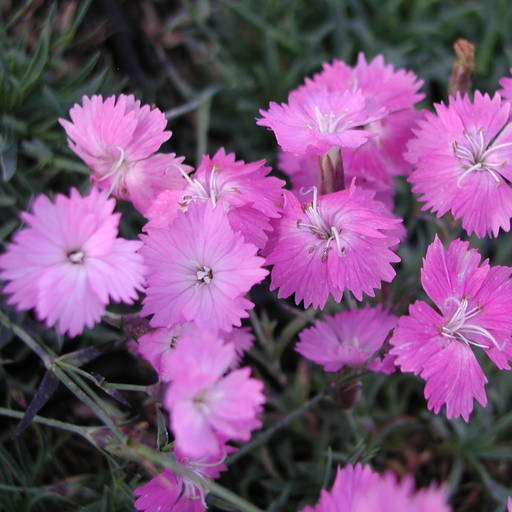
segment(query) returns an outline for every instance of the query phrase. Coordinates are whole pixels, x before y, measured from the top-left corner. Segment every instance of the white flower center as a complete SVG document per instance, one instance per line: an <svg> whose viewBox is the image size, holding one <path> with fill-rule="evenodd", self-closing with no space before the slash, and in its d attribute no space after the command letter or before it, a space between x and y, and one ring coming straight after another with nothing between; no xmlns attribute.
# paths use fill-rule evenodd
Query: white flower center
<svg viewBox="0 0 512 512"><path fill-rule="evenodd" d="M215 207L219 200L223 192L240 192L235 186L219 186L217 179L219 169L217 165L213 165L207 186L203 185L198 179L193 178L181 168L179 169L183 176L188 182L190 187L184 195L180 204L185 209L191 201L199 199L200 200L211 201L213 207Z"/></svg>
<svg viewBox="0 0 512 512"><path fill-rule="evenodd" d="M213 272L211 268L207 266L200 266L196 271L196 276L198 283L203 284L208 284L212 281L213 277Z"/></svg>
<svg viewBox="0 0 512 512"><path fill-rule="evenodd" d="M81 250L74 250L67 253L67 259L73 264L83 264L85 260L85 253Z"/></svg>
<svg viewBox="0 0 512 512"><path fill-rule="evenodd" d="M305 208L304 212L307 217L309 222L297 221L297 228L304 228L313 234L325 244L322 251L321 260L326 261L328 256L328 252L331 247L331 243L334 241L336 245L339 255L343 256L345 251L345 247L341 238L340 231L336 226L329 226L322 217L318 209L317 187L313 187L313 198L312 203ZM313 246L308 250L312 253L318 246Z"/></svg>
<svg viewBox="0 0 512 512"><path fill-rule="evenodd" d="M483 133L483 128L481 128L473 133L464 132L464 140L461 142L453 142L453 150L455 157L459 160L464 171L459 177L457 181L457 186L461 187L461 183L471 172L480 171L488 172L495 181L497 186L501 184L503 179L500 173L501 169L508 163L506 160L500 160L498 155L492 154L503 148L511 146L512 142L494 145L492 144L487 145Z"/></svg>
<svg viewBox="0 0 512 512"><path fill-rule="evenodd" d="M342 131L346 129L350 124L349 122L342 122L346 115L346 111L341 112L341 114L337 115L331 111L327 114L323 114L320 110L318 106L314 106L314 112L316 123L317 130L321 133L326 133L330 134ZM313 126L308 125L309 129Z"/></svg>
<svg viewBox="0 0 512 512"><path fill-rule="evenodd" d="M471 338L475 336L480 337L488 340L493 345L500 350L503 348L498 343L494 336L486 329L480 326L467 321L475 317L481 312L481 308L477 306L468 310L469 303L466 298L458 299L454 297L450 297L447 301L456 303L457 307L445 325L441 327L441 335L448 338L464 342L468 345L472 345L486 349L490 348L489 345L479 343Z"/></svg>

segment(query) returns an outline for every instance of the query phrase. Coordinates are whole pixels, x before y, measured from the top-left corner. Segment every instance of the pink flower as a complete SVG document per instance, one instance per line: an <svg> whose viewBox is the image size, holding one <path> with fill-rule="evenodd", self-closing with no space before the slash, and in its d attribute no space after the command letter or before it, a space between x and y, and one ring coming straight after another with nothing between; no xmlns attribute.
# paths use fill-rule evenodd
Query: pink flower
<svg viewBox="0 0 512 512"><path fill-rule="evenodd" d="M33 213L22 213L22 218L28 226L18 232L4 254L0 256L0 278L9 282L3 290L10 295L9 303L16 305L19 310L35 309L38 318L45 321L48 328L56 324L59 332L75 336L83 331L84 327L92 328L100 319L110 299L121 302L130 303L137 299L137 291L142 289L144 268L142 258L136 251L141 246L140 242L117 238L120 214L113 212L115 201L106 199L105 195L93 189L88 196L82 198L76 190L72 188L70 197L58 194L54 202L42 195L36 198L33 205Z"/></svg>
<svg viewBox="0 0 512 512"><path fill-rule="evenodd" d="M382 55L378 55L368 63L363 53L359 53L357 64L354 68L354 83L364 94L367 100L367 107L370 112L376 112L384 108L388 114L389 113L410 109L419 101L424 98L424 94L418 92L423 83L413 72L400 69L395 71L392 65L385 63Z"/></svg>
<svg viewBox="0 0 512 512"><path fill-rule="evenodd" d="M235 351L235 356L234 360L231 365L231 368L234 368L238 366L246 351L248 351L252 346L254 342L254 336L248 327L242 327L238 328L235 328L230 332L223 335L224 341L228 344L233 344Z"/></svg>
<svg viewBox="0 0 512 512"><path fill-rule="evenodd" d="M250 377L250 368L246 367L227 373L235 355L234 344L224 344L220 338L205 332L202 337L185 335L180 339L172 356L171 367L173 379L167 391L164 402L171 415L171 427L176 439L176 444L183 453L194 458L217 455L221 449L217 434L226 439L245 441L249 439L251 431L260 426L260 422L256 416L261 410L264 399L262 382Z"/></svg>
<svg viewBox="0 0 512 512"><path fill-rule="evenodd" d="M204 335L204 331L198 328L194 322L188 322L183 324L177 324L170 328L157 328L139 338L136 352L150 363L155 369L162 381L168 382L173 378L171 366L172 355L176 347L178 341L183 335L200 337ZM231 366L232 368L237 367L245 351L249 349L252 345L254 338L249 329L245 327L235 328L230 333L218 333L227 344L234 344L235 354Z"/></svg>
<svg viewBox="0 0 512 512"><path fill-rule="evenodd" d="M510 77L504 77L499 80L500 85L504 88L498 91L506 100L511 101L512 101L512 78ZM508 70L510 71L508 72L512 74L512 68Z"/></svg>
<svg viewBox="0 0 512 512"><path fill-rule="evenodd" d="M382 281L391 281L396 274L390 263L400 261L399 257L389 249L400 241L393 232L402 221L387 212L381 203L373 200L373 194L359 189L352 183L349 189L318 197L315 192L312 203L303 205L290 193L285 192L283 216L276 224L266 261L274 266L272 272L271 289L279 288L278 297L284 298L294 294L296 305L303 300L305 305L323 308L330 293L336 301L340 301L345 289L351 290L357 299L361 301L363 293L374 296L374 288L380 287Z"/></svg>
<svg viewBox="0 0 512 512"><path fill-rule="evenodd" d="M142 252L149 270L147 278L148 285L142 311L143 315L154 315L150 323L156 327L170 327L177 323L192 321L204 329L230 331L233 325L240 326L240 318L248 316L247 311L253 304L243 297L253 285L261 281L268 272L262 268L265 259L256 256L257 248L251 244L245 243L240 234L233 231L222 208L214 208L208 202L190 204L187 213L180 212L171 226L165 229L151 230L150 234L143 236L144 245Z"/></svg>
<svg viewBox="0 0 512 512"><path fill-rule="evenodd" d="M176 346L178 339L183 335L189 333L200 334L200 331L194 322L188 322L183 324L177 324L170 328L157 328L139 338L138 343L139 343L137 352L153 366L157 372L161 380L169 382L172 378L169 362Z"/></svg>
<svg viewBox="0 0 512 512"><path fill-rule="evenodd" d="M379 306L375 307L366 306L362 309L341 312L334 316L324 317L323 321L317 321L314 326L301 332L299 342L296 346L296 350L305 357L324 366L325 371L338 371L344 366L358 366L364 363L380 349L389 333L396 326L396 318ZM376 372L389 373L395 371L393 357L388 356L384 357L377 357L367 364L365 367Z"/></svg>
<svg viewBox="0 0 512 512"><path fill-rule="evenodd" d="M369 64L360 52L357 65L352 69L342 62L334 60L332 64L323 64L323 71L304 81L306 83L291 94L304 101L311 95L323 90L323 94L339 94L349 91L358 91L364 99L364 106L368 119L362 128L373 135L363 144L356 147L343 146L343 160L345 172L348 177L357 177L357 185L364 185L366 181L377 186L376 191L381 190L383 186L389 190L393 187L392 176L409 174L411 166L401 157L407 142L413 135L412 129L422 114L413 109L414 105L425 96L417 91L423 83L414 73L400 69L396 71L391 65L386 65L382 56L376 56ZM309 167L311 185L317 185L317 162L313 162ZM302 157L304 152L294 151L296 159Z"/></svg>
<svg viewBox="0 0 512 512"><path fill-rule="evenodd" d="M450 99L449 105L435 104L436 114L428 113L415 132L416 138L409 142L406 157L416 168L408 179L413 185L413 192L421 194L420 200L425 202L424 209L431 209L439 218L450 210L455 218L462 219L462 225L468 234L475 233L480 237L487 235L497 236L500 228L509 232L512 213L512 189L510 185L512 178L512 125L509 121L510 104L496 95L491 99L487 94L483 95L476 91L473 104L467 96Z"/></svg>
<svg viewBox="0 0 512 512"><path fill-rule="evenodd" d="M336 478L331 491L322 491L320 499L316 507L305 507L301 512L372 512L376 511L383 512L448 512L452 509L446 504L446 488L431 486L431 487L414 491L414 482L412 476L406 476L399 483L393 473L389 472L380 475L373 472L370 467L357 464L353 466L349 465L342 469L338 467Z"/></svg>
<svg viewBox="0 0 512 512"><path fill-rule="evenodd" d="M147 105L143 105L131 95L112 96L103 100L102 96L96 95L91 97L83 96L82 105L75 104L70 111L71 122L64 119L59 119L67 134L69 147L94 171L93 180L99 188L107 190L118 198L131 200L142 213L148 207L151 200L158 192L167 188L175 188L181 179L180 170L189 171L189 167L182 164L184 157L177 157L173 154L154 154L171 136L171 131L165 131L166 121L164 114L156 108L152 109Z"/></svg>
<svg viewBox="0 0 512 512"><path fill-rule="evenodd" d="M277 141L283 150L300 155L321 155L334 146L343 147L358 147L373 135L360 127L376 119L367 113L365 99L360 90L354 91L332 92L325 88L314 88L292 92L289 96L287 104L278 104L271 101L269 111L259 110L262 117L257 120L257 124L267 127L274 131Z"/></svg>
<svg viewBox="0 0 512 512"><path fill-rule="evenodd" d="M164 227L172 222L179 211L186 211L191 202L210 202L213 208L220 207L225 211L232 229L241 233L247 241L262 249L268 240L268 232L272 230L270 219L279 217L279 209L277 205L281 196L281 191L284 181L267 175L271 169L265 166L263 160L250 163L235 160L235 154L226 154L222 147L213 157L204 156L199 167L193 175L183 174L181 190L164 191L157 198L147 212L147 217L151 220L144 229L148 230L154 227Z"/></svg>
<svg viewBox="0 0 512 512"><path fill-rule="evenodd" d="M422 301L417 301L409 307L409 315L400 318L390 342L394 348L389 352L396 357L396 364L405 372L411 372L426 379L425 396L428 400L428 407L437 414L445 403L448 418L462 417L467 421L472 410L474 398L484 407L487 403L484 387L487 381L470 346L480 347L499 369L509 369L508 360L512 359L512 347L510 340L512 333L512 318L510 311L512 292L511 268L499 266L490 267L487 261L481 262L478 252L466 243L455 239L446 250L437 237L428 249L421 273L422 285L430 299L436 304L437 310Z"/></svg>
<svg viewBox="0 0 512 512"><path fill-rule="evenodd" d="M148 512L202 512L207 509L206 498L208 491L206 487L195 482L182 475L175 475L170 469L166 469L147 483L135 489L133 493L137 498L134 505L137 510ZM211 479L218 478L227 468L222 462L230 449L225 445L221 451L221 455L214 458L210 457L199 459L191 459L185 456L177 450L175 451L176 461L202 479Z"/></svg>

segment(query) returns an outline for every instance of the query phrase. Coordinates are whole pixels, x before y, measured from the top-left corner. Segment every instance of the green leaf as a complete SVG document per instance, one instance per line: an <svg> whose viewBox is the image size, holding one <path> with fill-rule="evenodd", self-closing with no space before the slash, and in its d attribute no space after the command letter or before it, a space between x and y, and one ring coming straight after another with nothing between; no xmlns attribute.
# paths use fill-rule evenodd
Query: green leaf
<svg viewBox="0 0 512 512"><path fill-rule="evenodd" d="M0 165L2 180L5 182L9 181L15 173L17 166L18 148L16 142L12 139L5 141L2 145L0 149Z"/></svg>

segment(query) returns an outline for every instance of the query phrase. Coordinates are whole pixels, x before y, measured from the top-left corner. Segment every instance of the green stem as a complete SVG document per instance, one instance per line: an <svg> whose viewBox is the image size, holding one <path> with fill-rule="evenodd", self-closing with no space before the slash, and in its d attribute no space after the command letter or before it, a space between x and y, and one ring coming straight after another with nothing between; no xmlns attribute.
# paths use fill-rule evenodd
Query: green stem
<svg viewBox="0 0 512 512"><path fill-rule="evenodd" d="M41 358L46 368L50 368L55 357L52 351L43 346L34 339L22 328L16 324L13 323L4 313L0 311L0 321L5 327L9 329Z"/></svg>
<svg viewBox="0 0 512 512"><path fill-rule="evenodd" d="M149 460L163 466L171 469L174 473L185 477L196 484L207 488L211 493L233 505L239 512L263 512L261 509L253 505L244 499L220 485L212 481L200 477L183 466L179 464L169 456L155 451L145 445L132 440L130 440L125 444L117 444L109 446L112 454L123 456L134 457L137 459L142 459Z"/></svg>
<svg viewBox="0 0 512 512"><path fill-rule="evenodd" d="M316 395L305 402L298 408L286 416L280 421L276 423L258 435L250 442L244 445L240 450L236 452L227 459L227 465L231 464L257 447L265 443L279 430L291 423L309 409L318 403L324 398L328 397L331 393L357 379L371 372L359 372L360 367L356 367L352 374L339 380L336 384L336 389L329 386L325 388Z"/></svg>
<svg viewBox="0 0 512 512"><path fill-rule="evenodd" d="M34 422L44 425L68 431L80 435L90 441L90 435L88 431L88 427L84 427L64 422L57 420L36 415L33 419ZM22 419L26 412L13 410L7 408L0 407L0 415L17 419Z"/></svg>
<svg viewBox="0 0 512 512"><path fill-rule="evenodd" d="M280 421L276 423L258 435L250 442L244 445L240 450L236 452L227 459L227 464L230 464L247 454L255 448L267 442L276 432L289 424L299 417L305 412L327 396L326 390L322 390L322 391L307 401L303 403L300 407L289 414Z"/></svg>
<svg viewBox="0 0 512 512"><path fill-rule="evenodd" d="M118 428L104 409L97 403L85 392L75 382L77 376L70 377L65 371L58 366L54 365L53 371L59 379L73 394L93 411L120 441L124 441L126 437Z"/></svg>
<svg viewBox="0 0 512 512"><path fill-rule="evenodd" d="M205 102L210 100L211 97L219 91L221 87L217 85L212 85L214 86L209 87L196 98L193 100L184 104L169 110L165 113L166 119L171 120L181 116L187 113L195 110L201 106Z"/></svg>

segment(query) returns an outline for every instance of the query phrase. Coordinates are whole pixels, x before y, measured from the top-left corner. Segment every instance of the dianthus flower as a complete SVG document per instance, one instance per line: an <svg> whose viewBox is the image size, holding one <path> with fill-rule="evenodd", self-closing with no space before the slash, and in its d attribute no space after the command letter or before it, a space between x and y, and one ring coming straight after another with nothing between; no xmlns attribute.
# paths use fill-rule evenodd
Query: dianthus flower
<svg viewBox="0 0 512 512"><path fill-rule="evenodd" d="M213 157L205 155L195 173L191 175L184 173L182 190L170 190L162 192L155 200L146 215L150 222L144 227L147 231L155 227L164 227L172 222L180 210L185 212L191 202L210 202L213 208L220 207L225 211L232 229L241 233L247 241L262 249L268 240L268 232L272 230L270 220L279 217L279 209L277 205L281 197L281 190L285 182L269 175L271 168L264 165L264 160L250 163L235 160L235 154L226 154L222 147Z"/></svg>
<svg viewBox="0 0 512 512"><path fill-rule="evenodd" d="M82 198L76 190L72 189L69 197L58 194L53 202L42 194L35 199L32 213L22 213L21 217L28 226L16 233L4 254L0 256L0 278L9 281L4 290L10 296L8 301L20 310L35 309L38 318L45 321L49 328L56 324L59 332L75 336L99 321L109 300L131 303L137 299L137 291L142 289L144 268L142 258L136 251L141 246L140 242L117 238L120 214L113 212L115 201L106 199L105 195L93 189L88 196Z"/></svg>
<svg viewBox="0 0 512 512"><path fill-rule="evenodd" d="M382 346L389 333L396 325L396 318L379 306L375 307L367 306L361 309L341 312L334 316L329 316L320 321L315 322L314 326L301 332L299 336L300 340L295 349L305 357L324 366L325 371L334 372L339 370L344 366L356 367L362 364L375 354ZM387 356L374 358L365 367L375 372L388 373L395 371L393 357Z"/></svg>
<svg viewBox="0 0 512 512"><path fill-rule="evenodd" d="M415 132L416 137L409 142L406 157L415 167L409 178L413 192L421 194L420 200L425 202L424 209L430 208L439 218L450 210L455 218L462 219L462 227L470 234L497 236L500 228L509 232L512 213L512 189L510 185L512 178L512 125L509 121L510 104L503 101L497 93L493 98L476 91L473 104L467 96L451 98L448 106L436 103L436 114L428 113Z"/></svg>
<svg viewBox="0 0 512 512"><path fill-rule="evenodd" d="M82 105L74 104L69 113L72 122L62 119L58 120L67 133L69 147L94 171L93 180L97 187L104 189L121 199L130 200L143 213L148 207L152 199L162 190L181 187L181 171L188 172L191 168L183 164L184 157L178 157L174 154L155 154L162 144L171 137L171 131L165 131L166 121L164 114L159 110L140 103L133 95L112 96L104 99L99 95L82 97Z"/></svg>
<svg viewBox="0 0 512 512"><path fill-rule="evenodd" d="M349 465L342 469L338 467L336 477L331 491L322 491L318 504L313 507L305 507L301 512L372 512L376 511L383 512L448 512L452 509L446 504L446 488L432 486L415 492L413 479L410 475L405 477L399 482L393 473L389 472L381 475L373 472L370 467L357 464L353 466Z"/></svg>
<svg viewBox="0 0 512 512"><path fill-rule="evenodd" d="M357 188L352 183L349 189L317 197L316 190L312 202L302 205L290 192L285 192L283 215L276 224L276 228L272 235L266 262L272 265L271 289L279 288L278 297L284 298L294 294L296 305L303 300L305 308L312 304L316 308L323 308L330 293L336 301L340 301L345 289L350 290L359 301L364 293L374 297L374 288L380 287L382 281L391 281L396 274L390 263L401 259L389 249L400 241L393 232L402 221L386 211L382 204L372 198L373 194Z"/></svg>
<svg viewBox="0 0 512 512"><path fill-rule="evenodd" d="M170 328L157 328L141 336L138 341L138 346L136 352L149 362L155 369L161 380L166 381L172 380L172 374L170 362L172 353L173 353L179 339L184 335L202 336L203 331L193 322L189 322L182 324L177 324ZM219 334L227 344L233 344L235 351L235 355L230 367L236 367L239 363L245 351L249 349L252 345L254 338L249 329L245 327L235 328L230 332Z"/></svg>
<svg viewBox="0 0 512 512"><path fill-rule="evenodd" d="M395 363L405 372L412 372L426 380L425 396L428 400L428 407L437 414L445 403L447 418L463 417L467 422L475 399L484 406L488 403L484 387L487 381L473 352L472 347L480 347L499 369L509 369L508 360L512 359L512 347L509 339L512 334L512 317L509 312L512 301L512 268L500 266L490 267L487 260L481 263L480 255L465 242L455 239L446 250L437 237L428 248L421 273L421 280L424 290L437 307L437 311L423 301L417 301L409 307L409 315L400 318L390 342L393 347L390 353L396 356Z"/></svg>
<svg viewBox="0 0 512 512"><path fill-rule="evenodd" d="M152 315L151 324L156 327L171 327L175 324L190 321L205 329L230 331L233 325L240 326L240 318L248 316L247 311L253 304L243 297L253 285L261 281L268 272L262 268L265 259L256 256L257 249L254 245L246 243L240 234L233 231L222 208L214 208L208 201L190 204L186 213L180 212L173 223L168 228L151 230L149 234L143 236L144 245L142 252L149 270L147 281L148 285L142 311L143 315Z"/></svg>
<svg viewBox="0 0 512 512"><path fill-rule="evenodd" d="M217 436L221 435L225 440L232 439L242 441L248 441L252 430L262 425L256 416L261 410L264 399L262 382L250 377L250 367L245 367L227 373L235 356L234 344L225 344L218 336L205 332L202 337L185 335L180 339L172 356L171 367L173 379L166 393L164 404L170 412L172 430L175 436L176 444L183 454L196 458L217 455L222 447Z"/></svg>
<svg viewBox="0 0 512 512"><path fill-rule="evenodd" d="M272 101L268 111L260 110L261 117L257 121L258 125L265 126L274 131L277 141L283 150L299 155L322 155L332 147L357 147L364 143L372 135L369 131L363 130L362 126L377 119L367 113L364 95L359 90L353 91L349 90L332 92L325 88L314 88L305 92L300 90L289 94L288 103L278 104Z"/></svg>
<svg viewBox="0 0 512 512"><path fill-rule="evenodd" d="M498 91L506 100L511 101L512 101L512 77L504 77L499 80L499 84L504 88ZM512 68L508 70L510 71L508 72L512 74Z"/></svg>
<svg viewBox="0 0 512 512"><path fill-rule="evenodd" d="M368 63L361 52L356 66L352 68L335 59L332 64L325 63L321 72L305 80L305 83L289 95L300 102L321 93L326 96L358 91L364 100L364 110L368 118L362 129L371 135L364 143L354 147L346 144L331 144L341 147L341 152L346 183L354 177L357 185L376 192L375 198L383 202L389 207L393 206L392 198L394 187L393 177L397 175L409 175L412 166L402 157L407 143L413 136L412 129L423 113L413 109L414 104L425 96L417 91L423 82L417 79L416 75L410 71L400 70L395 71L393 67L385 64L382 56L378 56ZM279 163L280 169L291 177L294 190L309 189L313 186L319 186L319 168L318 153L300 151L281 145L283 149Z"/></svg>
<svg viewBox="0 0 512 512"><path fill-rule="evenodd" d="M202 512L207 509L206 498L208 491L206 487L181 475L175 475L170 469L166 469L142 486L135 489L133 493L137 498L134 505L137 510L148 512ZM175 449L175 456L178 463L191 471L198 477L204 480L218 478L227 468L223 461L230 448L224 445L219 456L196 459L189 458L180 453L179 449Z"/></svg>
<svg viewBox="0 0 512 512"><path fill-rule="evenodd" d="M200 330L194 322L188 322L183 324L177 324L169 328L157 328L141 336L138 340L138 347L137 352L153 366L161 379L164 381L170 381L172 377L170 370L169 360L176 346L178 340L181 336L190 332L199 334Z"/></svg>

